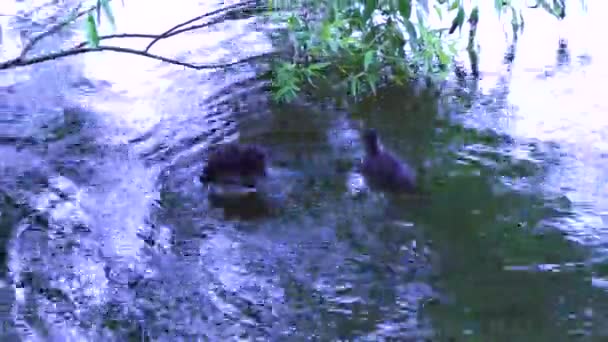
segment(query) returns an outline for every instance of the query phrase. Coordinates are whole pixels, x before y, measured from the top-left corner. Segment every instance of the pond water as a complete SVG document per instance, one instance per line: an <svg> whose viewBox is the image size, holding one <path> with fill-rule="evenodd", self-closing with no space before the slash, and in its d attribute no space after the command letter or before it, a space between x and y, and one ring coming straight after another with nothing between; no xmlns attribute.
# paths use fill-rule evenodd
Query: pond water
<svg viewBox="0 0 608 342"><path fill-rule="evenodd" d="M608 336L606 249L608 240L608 103L600 90L606 75L605 53L590 27L601 27L601 3L595 1L586 13L573 7L566 21L560 23L538 11L526 11L527 25L509 69L500 63L508 48L500 27L482 27L481 81L449 89L438 99L434 88L384 89L379 96L342 109L328 104L299 104L278 106L269 101L260 65L246 64L226 70L193 71L136 56L107 53L88 54L0 73L0 186L2 341L130 340L340 340L527 341L600 340ZM272 155L271 195L266 200L221 208L211 205L198 178L209 146L228 141L255 142L266 146ZM273 50L260 18L239 18L162 42L152 52L197 62L222 63ZM351 163L364 154L360 139L361 127L376 126L385 145L420 169L425 197L395 198L365 189ZM196 14L219 8L225 2L191 1L172 8L155 1L131 0L115 8L118 27L121 32L156 33ZM13 2L1 14L22 14L21 21L1 15L3 61L19 52L21 31L39 30L70 9L69 3ZM83 38L78 27L44 43L38 52L72 43ZM558 49L560 38L568 38L567 49ZM139 47L146 42L128 42L124 46Z"/></svg>

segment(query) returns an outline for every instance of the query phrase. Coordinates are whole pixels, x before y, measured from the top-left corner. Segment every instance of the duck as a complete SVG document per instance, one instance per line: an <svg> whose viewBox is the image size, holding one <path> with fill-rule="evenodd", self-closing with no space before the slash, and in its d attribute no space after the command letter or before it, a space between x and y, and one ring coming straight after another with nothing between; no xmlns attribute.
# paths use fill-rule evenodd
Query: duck
<svg viewBox="0 0 608 342"><path fill-rule="evenodd" d="M248 144L229 143L220 145L213 149L210 153L200 176L200 182L208 184L217 184L250 188L255 188L258 179L266 177L267 173L267 154L260 146Z"/></svg>
<svg viewBox="0 0 608 342"><path fill-rule="evenodd" d="M363 138L365 149L365 156L361 164L361 172L369 186L388 192L397 193L413 193L417 191L416 180L416 173L408 164L401 160L393 153L383 148L381 144L377 133L374 128L369 128L364 131Z"/></svg>

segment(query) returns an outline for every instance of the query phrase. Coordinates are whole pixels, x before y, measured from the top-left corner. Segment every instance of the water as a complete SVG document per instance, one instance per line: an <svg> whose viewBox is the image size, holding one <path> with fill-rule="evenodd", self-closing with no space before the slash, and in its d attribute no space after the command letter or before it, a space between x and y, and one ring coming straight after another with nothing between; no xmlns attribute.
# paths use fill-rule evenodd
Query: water
<svg viewBox="0 0 608 342"><path fill-rule="evenodd" d="M600 25L599 3L585 14L571 10L571 20L558 24L531 10L510 73L500 64L507 45L483 43L497 36L482 36L481 70L484 75L476 89L436 98L433 89L385 89L379 97L343 109L317 104L277 106L269 102L256 65L245 65L226 71L192 71L139 57L108 53L91 54L0 73L0 219L3 247L1 282L3 340L276 340L397 339L475 341L552 340L596 340L607 336L606 275L606 142L601 85L604 78L603 49L584 28ZM211 205L198 179L206 149L219 141L237 141L263 143L273 155L271 194L268 202L253 201L223 210ZM161 42L152 52L203 63L221 63L272 50L272 42L263 34L260 20L249 18L224 22L216 28ZM395 198L367 191L350 164L362 155L361 126L376 126L386 146L421 169L426 198ZM219 3L192 2L170 9L159 2L130 1L115 10L119 29L124 32L158 32L192 16L219 7ZM45 10L23 22L3 22L3 57L14 55L20 45L18 31L47 24L57 12L65 11L61 4L20 3L26 11L42 6ZM559 35L568 37L570 63L555 63ZM78 29L46 43L43 48L55 48L82 38Z"/></svg>

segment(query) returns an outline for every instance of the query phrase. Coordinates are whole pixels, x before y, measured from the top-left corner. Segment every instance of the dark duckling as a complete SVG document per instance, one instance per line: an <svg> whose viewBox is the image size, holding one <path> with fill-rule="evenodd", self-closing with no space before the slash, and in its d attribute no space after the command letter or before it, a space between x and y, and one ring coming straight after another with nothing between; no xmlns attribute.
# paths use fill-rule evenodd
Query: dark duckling
<svg viewBox="0 0 608 342"><path fill-rule="evenodd" d="M265 177L267 173L267 156L265 152L261 147L254 145L241 145L232 143L218 146L210 152L207 162L200 177L201 182L206 183L219 183L254 187L258 178Z"/></svg>
<svg viewBox="0 0 608 342"><path fill-rule="evenodd" d="M392 153L382 148L377 133L375 129L368 129L364 132L363 139L366 151L366 155L362 163L361 168L362 173L369 185L388 192L407 193L412 193L416 191L416 175L413 169L404 162L400 160Z"/></svg>

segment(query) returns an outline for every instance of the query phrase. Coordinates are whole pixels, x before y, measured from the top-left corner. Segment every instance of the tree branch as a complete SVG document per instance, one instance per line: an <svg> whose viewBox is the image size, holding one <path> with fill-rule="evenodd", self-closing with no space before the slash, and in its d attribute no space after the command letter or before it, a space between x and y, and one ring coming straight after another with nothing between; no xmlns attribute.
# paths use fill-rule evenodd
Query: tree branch
<svg viewBox="0 0 608 342"><path fill-rule="evenodd" d="M194 22L205 18L211 16L224 12L231 11L242 8L246 8L248 6L257 4L257 0L247 0L242 2L232 5L227 6L214 11L209 12L176 25L168 30L160 34L157 38L152 40L145 49L144 51L148 52L152 46L160 40L166 38L170 36L172 32L182 27L190 24Z"/></svg>
<svg viewBox="0 0 608 342"><path fill-rule="evenodd" d="M19 67L27 66L61 58L71 56L92 52L109 51L137 55L165 62L171 64L183 66L187 68L198 70L207 69L217 69L224 68L240 64L249 62L254 60L268 58L277 54L274 52L261 54L245 58L234 62L219 64L194 64L173 59L149 53L145 51L127 48L123 48L114 46L100 46L96 47L88 47L76 48L52 53L41 56L28 59L17 58L4 62L0 63L0 70Z"/></svg>
<svg viewBox="0 0 608 342"><path fill-rule="evenodd" d="M104 40L120 38L148 38L152 39L158 37L158 35L150 34L140 34L136 33L132 34L125 33L123 34L114 34L98 36L100 41ZM82 42L78 44L72 49L77 49L85 47L90 44L87 42Z"/></svg>
<svg viewBox="0 0 608 342"><path fill-rule="evenodd" d="M222 8L202 15L175 26L159 35L149 34L115 34L100 36L99 41L120 38L148 38L152 40L144 50L140 50L115 46L103 45L95 47L88 46L89 42L82 42L69 49L30 58L26 58L27 53L42 39L51 35L57 32L62 28L68 25L76 19L85 15L97 7L94 6L82 12L78 12L80 5L74 10L72 15L67 19L53 26L48 30L31 39L23 49L19 57L2 62L0 62L0 70L27 66L66 57L92 52L108 51L131 54L149 58L195 70L208 69L219 69L270 57L278 54L275 52L265 53L245 58L234 62L219 64L195 64L181 61L154 54L148 52L149 48L157 42L163 39L169 38L182 33L214 25L223 21L230 12L239 9L255 4L258 0L247 0L238 4L227 6ZM229 12L220 17L208 22L202 24L183 27L203 18L223 12Z"/></svg>

